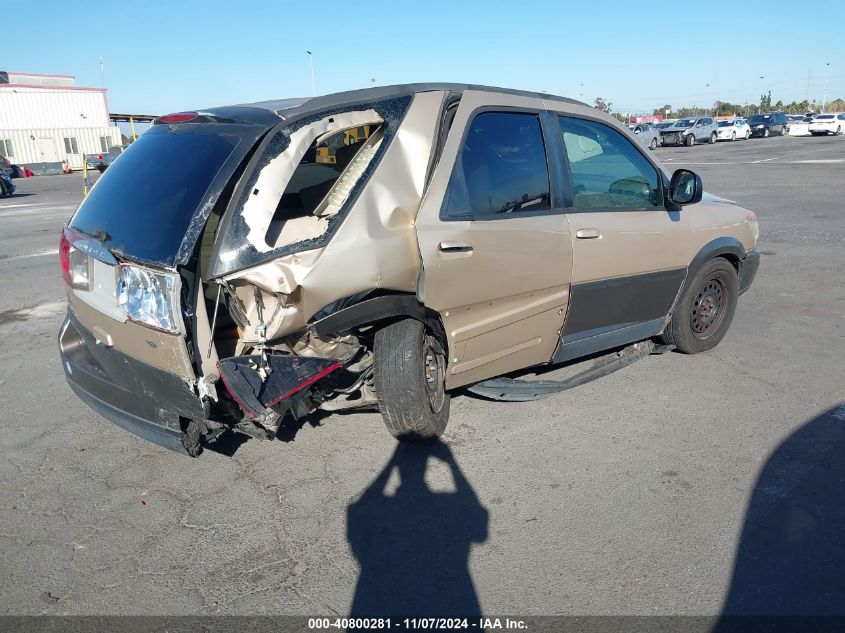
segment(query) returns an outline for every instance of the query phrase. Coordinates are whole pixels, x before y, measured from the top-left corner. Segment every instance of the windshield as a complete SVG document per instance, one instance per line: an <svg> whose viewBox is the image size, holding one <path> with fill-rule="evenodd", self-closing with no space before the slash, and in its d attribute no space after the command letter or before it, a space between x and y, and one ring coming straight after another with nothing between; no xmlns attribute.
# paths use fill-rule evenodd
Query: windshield
<svg viewBox="0 0 845 633"><path fill-rule="evenodd" d="M70 222L70 226L103 242L109 250L145 261L168 263L176 255L191 220L201 203L207 190L223 164L238 144L239 137L214 133L214 125L200 126L193 125L172 131L163 126L160 130L153 128L133 142L101 177Z"/></svg>
<svg viewBox="0 0 845 633"><path fill-rule="evenodd" d="M689 127L693 126L696 120L697 119L683 119L678 121L673 125L676 127Z"/></svg>

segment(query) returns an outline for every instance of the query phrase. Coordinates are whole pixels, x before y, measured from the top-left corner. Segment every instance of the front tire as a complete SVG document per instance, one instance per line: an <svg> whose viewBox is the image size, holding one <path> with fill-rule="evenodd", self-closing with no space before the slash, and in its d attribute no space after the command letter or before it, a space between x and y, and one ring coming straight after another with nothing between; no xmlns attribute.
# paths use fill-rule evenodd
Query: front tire
<svg viewBox="0 0 845 633"><path fill-rule="evenodd" d="M684 142L687 147L692 147L695 143L695 136L692 134L688 134L685 139Z"/></svg>
<svg viewBox="0 0 845 633"><path fill-rule="evenodd" d="M674 345L678 351L688 354L696 354L713 348L724 338L730 326L735 312L738 294L738 273L731 263L723 258L715 258L709 262L698 272L681 298L661 338L664 343Z"/></svg>
<svg viewBox="0 0 845 633"><path fill-rule="evenodd" d="M838 126L836 131L835 134L837 136L842 135L842 127L840 126Z"/></svg>
<svg viewBox="0 0 845 633"><path fill-rule="evenodd" d="M414 319L402 319L381 329L375 334L373 367L374 371L374 384L380 411L388 431L399 440L418 441L439 437L445 430L448 421L450 406L450 397L445 388L446 363L445 352L441 343L422 323Z"/></svg>
<svg viewBox="0 0 845 633"><path fill-rule="evenodd" d="M731 135L731 139L730 139L732 142L736 140L736 133L734 130Z"/></svg>
<svg viewBox="0 0 845 633"><path fill-rule="evenodd" d="M770 136L770 131L767 127L766 130L765 128L762 135L765 139L766 138Z"/></svg>
<svg viewBox="0 0 845 633"><path fill-rule="evenodd" d="M649 146L652 151L657 149L658 143L657 138L653 138Z"/></svg>

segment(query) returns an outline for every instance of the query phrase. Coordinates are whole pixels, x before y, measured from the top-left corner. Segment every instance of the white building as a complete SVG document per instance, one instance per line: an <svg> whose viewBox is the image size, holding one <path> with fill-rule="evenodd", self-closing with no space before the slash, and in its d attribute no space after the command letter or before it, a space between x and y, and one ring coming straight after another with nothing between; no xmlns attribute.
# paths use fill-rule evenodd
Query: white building
<svg viewBox="0 0 845 633"><path fill-rule="evenodd" d="M122 143L119 128L111 123L105 89L74 86L74 76L5 72L0 71L0 152L14 164L32 166L68 161L74 169L82 169L83 154L98 154Z"/></svg>

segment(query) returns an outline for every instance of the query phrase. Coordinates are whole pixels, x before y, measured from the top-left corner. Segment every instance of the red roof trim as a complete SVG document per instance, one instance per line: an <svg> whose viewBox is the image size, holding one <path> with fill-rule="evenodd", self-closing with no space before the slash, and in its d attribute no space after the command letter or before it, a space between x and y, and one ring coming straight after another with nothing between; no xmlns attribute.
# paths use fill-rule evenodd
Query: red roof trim
<svg viewBox="0 0 845 633"><path fill-rule="evenodd" d="M32 88L48 90L61 90L82 91L86 91L106 93L108 89L102 88L67 86L53 86L33 84L16 84L10 83L8 84L0 84L0 88Z"/></svg>

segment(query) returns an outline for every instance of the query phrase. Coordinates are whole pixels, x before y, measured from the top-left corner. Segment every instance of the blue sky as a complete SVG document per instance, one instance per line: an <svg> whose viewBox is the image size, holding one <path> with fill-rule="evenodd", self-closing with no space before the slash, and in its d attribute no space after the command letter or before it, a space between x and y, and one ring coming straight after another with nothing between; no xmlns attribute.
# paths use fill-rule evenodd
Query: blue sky
<svg viewBox="0 0 845 633"><path fill-rule="evenodd" d="M845 14L840 3L826 0L801 5L795 2L733 3L720 3L586 2L380 1L343 2L303 0L299 2L192 2L104 3L98 6L49 0L35 5L14 3L13 20L5 31L2 63L7 70L76 75L77 85L100 86L99 55L105 60L104 76L112 112L159 113L312 93L307 49L313 51L318 94L368 86L419 81L450 81L488 84L560 94L591 102L598 95L613 102L616 112L647 112L666 103L676 106L711 105L717 98L735 102L758 101L761 91L771 89L774 101L806 98L809 70L813 73L811 96L821 101L828 61L828 98L845 97Z"/></svg>

